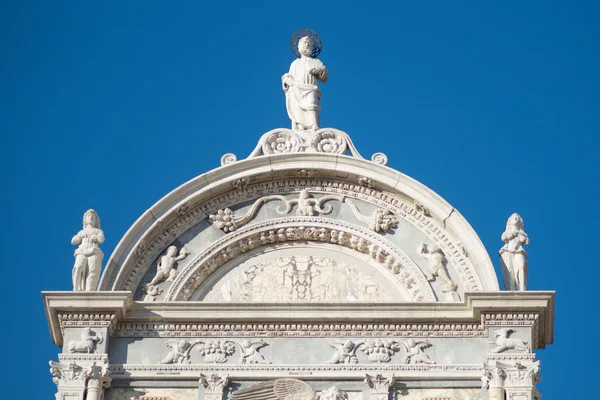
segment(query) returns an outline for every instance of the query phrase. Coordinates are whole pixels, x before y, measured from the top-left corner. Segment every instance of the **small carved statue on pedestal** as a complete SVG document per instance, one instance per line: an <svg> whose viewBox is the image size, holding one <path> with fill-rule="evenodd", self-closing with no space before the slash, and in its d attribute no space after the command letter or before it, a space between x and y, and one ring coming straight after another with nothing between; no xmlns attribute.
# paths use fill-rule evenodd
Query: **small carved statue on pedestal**
<svg viewBox="0 0 600 400"><path fill-rule="evenodd" d="M518 213L513 213L509 218L506 225L506 229L501 238L505 245L500 249L501 263L504 280L505 290L513 290L522 291L526 290L527 274L528 276L527 255L524 246L529 245L529 240L528 236L524 231L524 225L523 220Z"/></svg>
<svg viewBox="0 0 600 400"><path fill-rule="evenodd" d="M99 247L105 240L103 232L100 228L100 220L98 214L92 209L86 211L83 217L83 229L72 238L71 243L78 246L74 254L75 258L75 262L72 274L73 286L73 291L96 291L101 269L103 257L103 253Z"/></svg>
<svg viewBox="0 0 600 400"><path fill-rule="evenodd" d="M286 96L286 106L288 115L292 122L292 130L317 130L319 126L319 118L321 93L318 87L318 81L326 82L328 78L328 71L322 62L316 58L321 50L321 42L317 34L309 30L297 32L292 38L291 47L298 58L292 62L289 72L282 76L282 86Z"/></svg>

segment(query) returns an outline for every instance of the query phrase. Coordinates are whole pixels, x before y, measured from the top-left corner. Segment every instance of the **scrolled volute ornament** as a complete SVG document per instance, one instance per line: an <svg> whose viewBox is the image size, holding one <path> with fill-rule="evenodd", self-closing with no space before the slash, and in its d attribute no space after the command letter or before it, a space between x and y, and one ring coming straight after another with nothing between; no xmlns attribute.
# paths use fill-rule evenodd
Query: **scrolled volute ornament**
<svg viewBox="0 0 600 400"><path fill-rule="evenodd" d="M371 159L374 163L385 166L388 162L388 158L387 157L384 153L380 152L377 152L373 154Z"/></svg>
<svg viewBox="0 0 600 400"><path fill-rule="evenodd" d="M237 157L235 154L231 153L225 153L221 158L221 166L225 166L230 165L236 162L237 161Z"/></svg>

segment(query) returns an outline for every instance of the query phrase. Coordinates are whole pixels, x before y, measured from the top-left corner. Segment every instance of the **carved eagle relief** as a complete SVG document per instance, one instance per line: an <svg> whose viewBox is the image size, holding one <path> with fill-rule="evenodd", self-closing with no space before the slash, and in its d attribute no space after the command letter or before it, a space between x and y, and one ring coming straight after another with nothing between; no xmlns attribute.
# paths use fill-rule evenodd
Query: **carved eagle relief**
<svg viewBox="0 0 600 400"><path fill-rule="evenodd" d="M254 385L248 388L236 391L231 394L232 400L314 400L316 393L310 385L299 380L293 379L283 378Z"/></svg>

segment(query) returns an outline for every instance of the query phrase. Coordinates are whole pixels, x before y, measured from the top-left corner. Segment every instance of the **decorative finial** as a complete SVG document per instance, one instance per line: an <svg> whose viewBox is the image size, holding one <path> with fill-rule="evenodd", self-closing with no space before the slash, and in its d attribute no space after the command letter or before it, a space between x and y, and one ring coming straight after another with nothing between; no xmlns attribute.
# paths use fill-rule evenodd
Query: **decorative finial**
<svg viewBox="0 0 600 400"><path fill-rule="evenodd" d="M292 36L291 43L292 50L298 58L292 62L289 72L282 76L282 86L286 96L286 106L288 115L292 122L292 130L297 131L311 130L316 131L319 127L319 118L321 93L318 87L318 81L326 82L328 77L328 71L322 62L316 58L321 51L322 43L318 35L309 29L303 29L298 31Z"/></svg>
<svg viewBox="0 0 600 400"><path fill-rule="evenodd" d="M501 236L501 240L505 243L499 252L501 259L501 265L504 278L504 284L505 290L513 290L522 291L526 290L526 285L528 273L527 259L528 255L523 246L529 245L529 240L528 236L524 231L524 224L523 220L519 214L513 213L509 218L506 225L506 229Z"/></svg>

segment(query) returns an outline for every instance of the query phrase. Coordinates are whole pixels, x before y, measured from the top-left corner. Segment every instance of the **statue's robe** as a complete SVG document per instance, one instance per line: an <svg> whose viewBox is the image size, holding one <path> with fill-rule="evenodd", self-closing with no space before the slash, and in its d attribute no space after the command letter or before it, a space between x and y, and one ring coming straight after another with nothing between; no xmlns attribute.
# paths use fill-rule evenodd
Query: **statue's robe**
<svg viewBox="0 0 600 400"><path fill-rule="evenodd" d="M327 71L322 62L317 59L304 56L292 62L289 72L282 77L282 81L286 96L286 106L289 118L292 120L293 129L296 129L298 124L307 129L314 127L319 127L319 118L321 93L317 85L320 79L324 83L327 79ZM310 70L318 67L322 71L316 75L311 74Z"/></svg>

